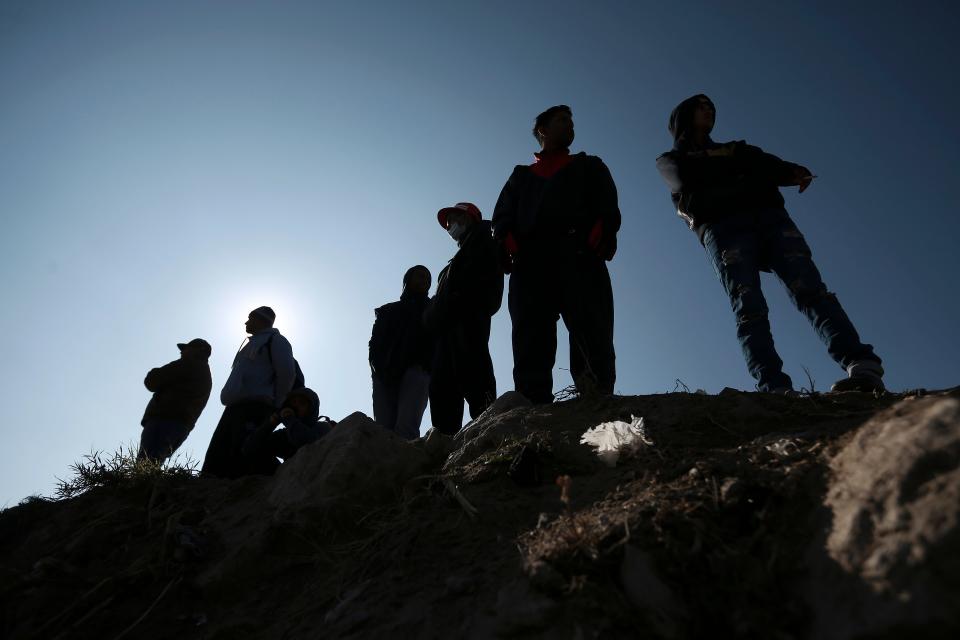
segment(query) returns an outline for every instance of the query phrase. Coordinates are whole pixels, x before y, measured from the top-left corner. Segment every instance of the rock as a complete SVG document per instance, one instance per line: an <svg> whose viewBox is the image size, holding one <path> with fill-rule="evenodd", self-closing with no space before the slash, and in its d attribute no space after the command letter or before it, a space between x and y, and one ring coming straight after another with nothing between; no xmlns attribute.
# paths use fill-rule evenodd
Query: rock
<svg viewBox="0 0 960 640"><path fill-rule="evenodd" d="M280 467L273 480L267 502L278 509L322 511L325 518L351 518L365 515L373 507L396 498L409 479L425 471L429 466L428 453L381 427L363 413L355 412L339 423L330 434L315 443L302 448L296 455Z"/></svg>
<svg viewBox="0 0 960 640"><path fill-rule="evenodd" d="M527 398L517 391L508 391L499 397L479 416L458 433L457 437L463 436L469 431L478 425L486 423L499 416L509 411L520 408L525 408L533 406Z"/></svg>
<svg viewBox="0 0 960 640"><path fill-rule="evenodd" d="M834 627L834 617L843 617L848 630L823 637L846 637L867 634L896 626L905 633L911 628L924 629L950 621L957 625L957 593L960 586L960 400L934 397L905 401L867 423L831 463L833 478L825 501L832 513L832 525L825 546L830 559L864 588L854 598L849 588L845 589L846 612L832 612L829 594L821 602L821 626Z"/></svg>
<svg viewBox="0 0 960 640"><path fill-rule="evenodd" d="M432 465L438 465L442 464L454 449L453 437L439 432L435 429L431 429L422 443L422 447L429 458Z"/></svg>

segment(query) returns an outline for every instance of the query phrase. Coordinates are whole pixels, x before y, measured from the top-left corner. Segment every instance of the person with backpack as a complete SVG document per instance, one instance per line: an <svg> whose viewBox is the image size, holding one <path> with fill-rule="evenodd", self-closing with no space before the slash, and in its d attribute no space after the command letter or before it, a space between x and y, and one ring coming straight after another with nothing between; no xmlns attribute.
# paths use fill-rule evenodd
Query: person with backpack
<svg viewBox="0 0 960 640"><path fill-rule="evenodd" d="M369 362L372 374L374 419L378 424L408 440L419 438L421 421L427 405L435 342L424 326L424 314L429 300L428 295L432 278L430 271L424 265L417 265L408 269L403 278L403 288L400 300L377 308L369 346Z"/></svg>
<svg viewBox="0 0 960 640"><path fill-rule="evenodd" d="M864 344L835 295L824 284L805 239L785 209L779 187L798 186L801 194L815 177L805 166L787 162L741 140L718 144L711 137L717 110L707 95L697 94L681 102L670 115L668 129L674 140L673 149L657 158L657 167L670 190L677 213L699 237L728 296L736 319L737 333L750 374L757 380L758 391L789 394L793 392L792 380L782 369L783 363L775 349L768 319L768 308L761 289L760 271L773 271L784 284L794 305L806 316L833 359L847 372L847 377L836 382L831 390L875 392L884 391L882 363L870 344Z"/></svg>
<svg viewBox="0 0 960 640"><path fill-rule="evenodd" d="M241 450L244 462L244 474L272 475L280 465L278 458L282 458L286 462L302 447L318 440L327 435L336 423L325 417L319 416L319 396L310 388L298 388L290 392L279 411L274 413L269 417L244 440Z"/></svg>
<svg viewBox="0 0 960 640"><path fill-rule="evenodd" d="M221 401L225 409L208 446L201 472L201 476L237 477L243 470L241 448L247 436L277 409L295 386L303 386L303 381L289 341L273 326L276 314L270 307L262 306L251 311L245 324L245 329L250 336L244 342L234 359L230 374L220 394Z"/></svg>
<svg viewBox="0 0 960 640"><path fill-rule="evenodd" d="M609 170L600 158L583 153L571 154L569 148L575 138L571 107L559 104L537 115L532 132L541 147L532 165L517 165L500 193L492 218L493 233L499 244L503 271L510 274L508 303L512 324L515 389L534 403L553 402L552 375L557 345L557 321L561 316L569 332L570 370L577 389L582 393L592 389L602 394L613 394L616 375L614 341L614 304L610 277L605 263L614 257L621 220L616 187Z"/></svg>
<svg viewBox="0 0 960 640"><path fill-rule="evenodd" d="M211 346L203 339L197 338L185 343L177 343L181 358L158 368L150 369L143 383L153 395L145 410L141 423L142 431L137 459L162 463L184 442L206 405L210 394L212 383L208 360L211 354Z"/></svg>
<svg viewBox="0 0 960 640"><path fill-rule="evenodd" d="M448 435L455 435L462 426L464 404L466 400L471 418L479 416L496 398L496 381L488 344L492 317L501 307L503 288L503 275L499 263L497 245L493 238L490 221L483 221L480 210L473 203L460 203L438 211L438 222L458 245L458 250L438 277L437 290L425 313L425 322L437 341L429 393L430 412L434 429Z"/></svg>

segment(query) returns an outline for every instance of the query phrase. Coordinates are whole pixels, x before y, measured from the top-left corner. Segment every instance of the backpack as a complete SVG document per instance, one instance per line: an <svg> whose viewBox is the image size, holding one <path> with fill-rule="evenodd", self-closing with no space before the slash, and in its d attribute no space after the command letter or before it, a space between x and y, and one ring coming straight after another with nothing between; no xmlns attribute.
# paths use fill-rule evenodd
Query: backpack
<svg viewBox="0 0 960 640"><path fill-rule="evenodd" d="M303 373L297 360L293 358L295 369L295 376L293 385L291 390L305 388L305 381ZM266 344L268 358L272 368L273 366L272 349L272 342L273 338L276 334L275 333L271 335Z"/></svg>

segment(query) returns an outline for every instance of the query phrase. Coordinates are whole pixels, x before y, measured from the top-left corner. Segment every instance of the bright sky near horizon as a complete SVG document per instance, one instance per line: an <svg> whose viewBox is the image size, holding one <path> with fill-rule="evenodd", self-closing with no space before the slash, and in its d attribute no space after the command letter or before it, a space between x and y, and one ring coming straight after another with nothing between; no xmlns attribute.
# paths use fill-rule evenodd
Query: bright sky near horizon
<svg viewBox="0 0 960 640"><path fill-rule="evenodd" d="M884 360L890 389L960 385L958 273L960 98L956 76L960 5L949 2L673 2L182 2L38 2L0 1L0 293L5 354L0 364L2 450L0 508L31 494L48 494L82 454L135 443L148 394L141 382L149 369L177 358L175 343L202 336L213 345L211 401L181 451L200 461L222 409L218 398L251 308L270 304L326 414L337 420L356 410L371 412L367 345L375 307L398 298L404 269L420 262L437 274L456 248L434 219L438 208L467 199L488 216L513 165L529 162L536 145L529 131L535 114L556 103L571 105L578 133L573 148L602 156L617 182L623 219L619 253L610 266L616 302L617 392L627 395L673 391L678 377L692 389L753 388L739 349L729 304L696 238L675 215L653 159L672 145L665 125L672 106L693 93L706 92L717 104L716 140L744 139L818 174L809 191L784 190L788 209L811 245L817 265L862 334ZM796 385L806 384L805 366L821 391L842 374L774 278L763 280L778 348ZM509 316L505 301L490 338L500 392L513 388ZM566 348L560 347L554 388L569 385Z"/></svg>

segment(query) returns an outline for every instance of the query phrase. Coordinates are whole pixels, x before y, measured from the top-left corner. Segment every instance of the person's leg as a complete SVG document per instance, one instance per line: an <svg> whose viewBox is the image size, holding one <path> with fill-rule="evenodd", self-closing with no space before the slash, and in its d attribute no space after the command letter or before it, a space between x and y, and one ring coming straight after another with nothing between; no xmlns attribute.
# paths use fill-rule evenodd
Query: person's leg
<svg viewBox="0 0 960 640"><path fill-rule="evenodd" d="M178 421L160 418L152 418L147 420L142 429L140 445L137 457L138 460L148 459L155 462L161 463L169 457L180 445L186 437L190 430L185 425Z"/></svg>
<svg viewBox="0 0 960 640"><path fill-rule="evenodd" d="M229 463L233 446L234 437L233 430L242 416L240 405L225 408L212 437L205 455L200 474L203 477L227 477Z"/></svg>
<svg viewBox="0 0 960 640"><path fill-rule="evenodd" d="M800 312L806 317L827 349L829 354L851 377L869 377L879 380L883 373L880 358L876 356L871 345L862 342L855 328L833 292L828 291L819 271L812 259L811 251L803 236L785 210L777 210L770 213L763 240L768 253L770 266L785 286L792 301Z"/></svg>
<svg viewBox="0 0 960 640"><path fill-rule="evenodd" d="M377 375L372 375L373 395L373 405L374 421L390 431L394 431L396 426L398 393L397 388L393 385L389 385L381 381Z"/></svg>
<svg viewBox="0 0 960 640"><path fill-rule="evenodd" d="M600 393L608 395L613 394L616 375L614 341L614 305L612 288L608 271L604 262L592 256L577 256L576 268L570 271L569 279L565 284L561 313L569 333L571 375L580 392L584 391L584 385L594 385Z"/></svg>
<svg viewBox="0 0 960 640"><path fill-rule="evenodd" d="M227 467L226 477L237 478L249 472L246 458L243 453L243 445L259 426L263 424L277 409L269 404L261 403L244 403L237 406L238 410L238 416L232 431L232 442L231 453Z"/></svg>
<svg viewBox="0 0 960 640"><path fill-rule="evenodd" d="M489 350L490 318L485 316L474 320L458 328L460 334L458 355L456 359L457 377L460 381L463 394L468 404L471 418L476 419L496 398L496 380Z"/></svg>
<svg viewBox="0 0 960 640"><path fill-rule="evenodd" d="M461 391L454 362L455 338L450 327L439 337L430 381L429 398L432 425L438 432L450 435L456 434L462 425L464 397Z"/></svg>
<svg viewBox="0 0 960 640"><path fill-rule="evenodd" d="M782 391L792 389L792 379L782 371L783 363L776 351L768 318L768 308L761 289L759 270L758 237L750 222L734 222L713 223L708 226L703 235L704 247L727 294L737 323L737 335L750 373L757 381L757 388L761 391Z"/></svg>
<svg viewBox="0 0 960 640"><path fill-rule="evenodd" d="M529 265L522 268L518 265L510 276L508 299L508 305L512 323L512 340L514 360L514 375L515 389L534 404L547 404L553 402L553 382L552 373L557 349L556 325L559 315L557 311L557 301L551 299L552 285L549 277L540 274Z"/></svg>
<svg viewBox="0 0 960 640"><path fill-rule="evenodd" d="M396 424L395 432L403 438L410 440L420 437L420 428L422 420L428 401L430 381L430 375L419 366L413 366L406 370L401 381L398 397Z"/></svg>

